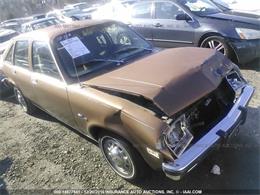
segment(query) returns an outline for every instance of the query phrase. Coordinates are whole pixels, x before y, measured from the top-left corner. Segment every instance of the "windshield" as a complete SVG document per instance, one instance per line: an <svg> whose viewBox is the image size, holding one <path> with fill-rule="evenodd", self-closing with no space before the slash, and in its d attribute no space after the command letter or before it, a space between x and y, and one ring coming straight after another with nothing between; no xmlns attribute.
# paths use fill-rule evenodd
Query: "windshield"
<svg viewBox="0 0 260 195"><path fill-rule="evenodd" d="M220 8L216 7L218 6L216 5L209 0L179 0L179 4L180 3L185 7L188 9L193 13L200 16L204 16L214 14L221 12L222 12Z"/></svg>
<svg viewBox="0 0 260 195"><path fill-rule="evenodd" d="M78 30L59 36L55 40L55 44L56 50L58 54L59 59L63 67L67 73L70 77L74 78L78 76L80 77L88 74L105 68L109 68L123 63L128 60L135 55L144 55L148 52L150 53L152 49L152 46L128 27L125 25L111 22L113 23L108 23L85 28Z"/></svg>

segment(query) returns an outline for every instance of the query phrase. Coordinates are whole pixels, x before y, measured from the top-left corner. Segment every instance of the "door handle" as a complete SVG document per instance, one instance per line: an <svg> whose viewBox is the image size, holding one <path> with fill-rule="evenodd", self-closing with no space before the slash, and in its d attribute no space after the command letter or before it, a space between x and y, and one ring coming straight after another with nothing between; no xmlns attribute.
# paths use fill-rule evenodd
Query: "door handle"
<svg viewBox="0 0 260 195"><path fill-rule="evenodd" d="M157 24L153 24L155 25L153 26L158 28L164 26L160 23L156 23Z"/></svg>
<svg viewBox="0 0 260 195"><path fill-rule="evenodd" d="M31 81L33 85L37 85L38 84L38 80L36 79L31 79Z"/></svg>

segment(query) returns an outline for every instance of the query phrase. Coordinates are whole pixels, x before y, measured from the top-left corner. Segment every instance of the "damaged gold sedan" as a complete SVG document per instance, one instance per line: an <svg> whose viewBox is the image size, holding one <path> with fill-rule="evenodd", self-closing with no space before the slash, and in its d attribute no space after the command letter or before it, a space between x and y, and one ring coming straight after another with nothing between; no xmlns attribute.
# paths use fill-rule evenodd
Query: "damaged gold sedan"
<svg viewBox="0 0 260 195"><path fill-rule="evenodd" d="M4 54L3 61L3 70L9 84L13 86L17 99L24 111L30 114L38 107L63 122L99 143L100 148L107 162L116 173L127 180L136 181L145 176L149 167L155 170L163 170L166 175L174 180L179 179L197 165L208 153L209 149L222 140L228 138L246 119L246 107L255 89L246 83L237 66L215 50L196 48L182 48L162 50L153 47L141 37L127 26L118 22L108 21L86 21L73 23L73 25L52 27L22 35L14 39Z"/></svg>

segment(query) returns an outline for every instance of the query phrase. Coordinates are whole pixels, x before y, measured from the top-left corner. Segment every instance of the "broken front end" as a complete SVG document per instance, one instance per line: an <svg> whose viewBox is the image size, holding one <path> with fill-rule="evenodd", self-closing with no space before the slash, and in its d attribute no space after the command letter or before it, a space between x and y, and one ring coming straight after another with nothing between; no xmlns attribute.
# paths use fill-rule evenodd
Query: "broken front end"
<svg viewBox="0 0 260 195"><path fill-rule="evenodd" d="M161 142L164 147L168 148L176 160L169 162L164 162L162 165L162 169L168 177L174 180L178 180L196 166L207 154L210 149L222 140L230 137L236 131L238 126L244 123L246 119L247 110L246 108L254 92L254 88L248 84L243 78L238 68L235 68L227 74L216 90L206 96L180 112L173 117L167 118L166 122L169 124L169 128L163 134Z"/></svg>

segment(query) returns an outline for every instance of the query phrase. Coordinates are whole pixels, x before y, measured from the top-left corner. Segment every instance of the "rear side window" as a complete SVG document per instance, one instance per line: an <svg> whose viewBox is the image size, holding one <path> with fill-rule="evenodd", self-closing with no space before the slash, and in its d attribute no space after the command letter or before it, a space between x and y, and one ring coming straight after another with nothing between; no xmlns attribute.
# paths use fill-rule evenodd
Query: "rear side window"
<svg viewBox="0 0 260 195"><path fill-rule="evenodd" d="M56 65L54 61L47 43L43 42L33 42L33 49L32 47L33 55L33 68L34 72L42 73L42 74L53 77L54 78L60 79L60 76Z"/></svg>
<svg viewBox="0 0 260 195"><path fill-rule="evenodd" d="M141 3L134 6L133 5L132 16L133 18L148 19L152 18L151 14L152 6L152 2L144 2L146 3Z"/></svg>
<svg viewBox="0 0 260 195"><path fill-rule="evenodd" d="M28 53L29 43L28 41L17 41L15 46L14 59L14 65L17 66L22 67L28 69L29 69Z"/></svg>
<svg viewBox="0 0 260 195"><path fill-rule="evenodd" d="M13 45L12 45L8 52L4 61L11 63L13 63Z"/></svg>

